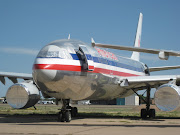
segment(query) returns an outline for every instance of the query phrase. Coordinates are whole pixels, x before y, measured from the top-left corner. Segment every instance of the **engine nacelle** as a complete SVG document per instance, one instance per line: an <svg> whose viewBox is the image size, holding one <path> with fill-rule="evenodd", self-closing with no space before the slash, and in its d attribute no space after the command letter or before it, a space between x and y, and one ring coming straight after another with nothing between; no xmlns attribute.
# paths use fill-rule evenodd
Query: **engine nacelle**
<svg viewBox="0 0 180 135"><path fill-rule="evenodd" d="M9 105L13 108L17 109L21 109L28 108L33 106L38 102L40 98L40 94L38 88L34 85L32 81L27 82L26 80L26 82L18 83L15 84L11 86L8 90L6 94L6 99Z"/></svg>
<svg viewBox="0 0 180 135"><path fill-rule="evenodd" d="M158 108L163 111L172 111L178 108L180 104L180 87L176 86L178 85L172 84L165 84L161 86L156 90L154 98L155 99L155 103Z"/></svg>
<svg viewBox="0 0 180 135"><path fill-rule="evenodd" d="M161 51L159 53L159 58L162 60L168 60L169 56L169 54L167 52Z"/></svg>

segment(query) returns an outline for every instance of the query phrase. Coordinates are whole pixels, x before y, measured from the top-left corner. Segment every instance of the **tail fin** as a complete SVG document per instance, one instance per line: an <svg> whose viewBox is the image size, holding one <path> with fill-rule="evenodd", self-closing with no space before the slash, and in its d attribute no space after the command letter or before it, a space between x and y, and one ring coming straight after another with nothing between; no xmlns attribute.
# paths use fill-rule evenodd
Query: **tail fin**
<svg viewBox="0 0 180 135"><path fill-rule="evenodd" d="M136 36L135 38L134 47L140 47L141 38L142 26L143 15L144 14L140 13L139 18L137 29ZM135 59L133 60L139 61L140 59L140 53L138 52L133 51L131 58L131 59Z"/></svg>

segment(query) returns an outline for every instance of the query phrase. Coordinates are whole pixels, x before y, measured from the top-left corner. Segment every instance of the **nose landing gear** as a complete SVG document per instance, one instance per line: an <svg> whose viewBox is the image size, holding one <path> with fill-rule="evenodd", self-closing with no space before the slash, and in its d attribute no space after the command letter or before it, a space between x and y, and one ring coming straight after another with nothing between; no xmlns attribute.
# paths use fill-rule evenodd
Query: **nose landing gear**
<svg viewBox="0 0 180 135"><path fill-rule="evenodd" d="M58 121L63 122L70 122L72 118L72 117L76 117L78 113L77 107L71 107L69 104L70 100L68 99L63 99L62 102L63 104L61 109L59 110L61 110L58 115Z"/></svg>

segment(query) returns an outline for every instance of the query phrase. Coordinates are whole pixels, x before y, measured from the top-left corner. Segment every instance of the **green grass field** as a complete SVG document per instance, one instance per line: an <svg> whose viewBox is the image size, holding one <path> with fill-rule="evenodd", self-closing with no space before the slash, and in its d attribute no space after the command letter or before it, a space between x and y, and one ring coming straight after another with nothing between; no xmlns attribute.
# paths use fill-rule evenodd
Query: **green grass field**
<svg viewBox="0 0 180 135"><path fill-rule="evenodd" d="M138 107L132 106L124 106L106 105L107 106L101 105L77 105L80 117L95 117L93 118L100 117L104 117L108 118L117 117L132 117L139 118L140 116L140 111L141 107L139 105ZM26 109L14 109L9 106L10 105L4 104L0 104L0 114L3 115L36 115L43 114L54 115L58 113L60 108L61 108L60 106L52 105L36 105L36 111L33 107ZM180 113L179 108L177 111L171 112L165 112L157 111L156 116L160 118L180 118Z"/></svg>

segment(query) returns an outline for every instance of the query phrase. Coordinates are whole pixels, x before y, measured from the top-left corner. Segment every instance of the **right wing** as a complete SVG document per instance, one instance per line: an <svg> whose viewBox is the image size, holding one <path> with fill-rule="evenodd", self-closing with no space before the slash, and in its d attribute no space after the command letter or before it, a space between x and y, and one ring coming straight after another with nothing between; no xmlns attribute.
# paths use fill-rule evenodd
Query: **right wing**
<svg viewBox="0 0 180 135"><path fill-rule="evenodd" d="M165 50L153 49L149 49L137 47L132 47L117 45L111 45L107 44L95 43L93 39L90 40L92 40L91 43L92 41L92 46L95 47L95 46L105 48L116 49L121 50L132 51L141 52L145 53L158 54L160 59L165 60L166 60L170 57L168 56L176 56L180 57L180 53L179 51Z"/></svg>
<svg viewBox="0 0 180 135"><path fill-rule="evenodd" d="M152 88L156 88L160 86L161 85L168 83L172 81L176 83L176 85L180 85L180 75L159 75L155 76L145 76L129 77L124 77L120 78L119 82L118 82L120 86L127 90L130 89L132 89L136 91L146 89L148 85L149 86Z"/></svg>
<svg viewBox="0 0 180 135"><path fill-rule="evenodd" d="M6 77L12 81L13 83L17 83L18 82L17 79L32 80L33 79L32 74L19 73L9 72L0 72L0 80L5 86L5 77Z"/></svg>

